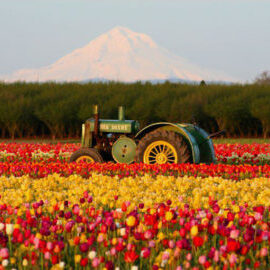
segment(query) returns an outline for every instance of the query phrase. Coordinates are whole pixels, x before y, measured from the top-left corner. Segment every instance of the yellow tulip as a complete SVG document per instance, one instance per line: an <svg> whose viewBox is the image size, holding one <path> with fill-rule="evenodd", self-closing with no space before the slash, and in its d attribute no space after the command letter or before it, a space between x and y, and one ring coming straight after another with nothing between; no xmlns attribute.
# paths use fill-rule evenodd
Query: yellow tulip
<svg viewBox="0 0 270 270"><path fill-rule="evenodd" d="M56 174L53 174L41 179L32 179L28 176L16 177L12 176L8 178L4 176L0 176L0 193L2 196L0 200L1 204L8 204L19 207L16 215L21 216L25 209L22 205L27 202L30 203L40 200L49 201L42 207L42 211L47 211L52 214L54 213L54 205L58 204L60 211L64 209L63 202L68 199L71 204L77 203L85 190L91 190L94 207L104 205L119 208L123 202L129 201L130 205L127 211L131 211L140 203L145 203L144 211L150 207L150 214L154 214L157 211L154 205L165 201L169 199L172 201L172 206L182 207L185 203L189 204L191 208L200 208L209 207L208 202L209 195L216 200L221 208L230 208L236 213L240 211L239 206L247 202L251 208L257 205L270 206L269 195L270 197L270 182L268 178L258 178L242 180L241 182L233 181L217 177L210 177L204 178L189 176L180 177L166 176L159 175L155 177L145 174L144 176L130 177L125 177L120 180L116 177L93 174L90 181L81 177L76 175L72 175L68 177L62 177ZM171 214L167 214L167 220L171 219ZM30 215L35 215L33 208ZM232 205L232 201L236 201L236 205ZM118 200L113 199L117 194ZM222 214L226 217L226 211Z"/></svg>
<svg viewBox="0 0 270 270"><path fill-rule="evenodd" d="M194 226L192 226L190 231L191 235L192 236L196 236L198 233L198 228L195 224Z"/></svg>
<svg viewBox="0 0 270 270"><path fill-rule="evenodd" d="M126 222L127 226L132 227L136 224L136 218L133 216L129 216L126 220Z"/></svg>
<svg viewBox="0 0 270 270"><path fill-rule="evenodd" d="M22 264L23 266L27 266L28 264L28 260L27 259L23 259Z"/></svg>
<svg viewBox="0 0 270 270"><path fill-rule="evenodd" d="M81 255L79 254L78 254L74 256L74 259L75 263L80 263L81 259Z"/></svg>

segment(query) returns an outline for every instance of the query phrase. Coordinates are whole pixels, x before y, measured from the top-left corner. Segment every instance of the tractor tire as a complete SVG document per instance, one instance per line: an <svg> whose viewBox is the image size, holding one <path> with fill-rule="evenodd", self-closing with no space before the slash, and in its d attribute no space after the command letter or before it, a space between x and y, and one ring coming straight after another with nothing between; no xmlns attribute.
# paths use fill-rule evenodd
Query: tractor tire
<svg viewBox="0 0 270 270"><path fill-rule="evenodd" d="M136 149L135 162L142 162L148 164L153 164L176 163L178 164L183 163L193 163L192 157L191 150L188 144L181 135L173 131L169 131L160 129L157 129L145 135L139 142Z"/></svg>
<svg viewBox="0 0 270 270"><path fill-rule="evenodd" d="M99 153L97 149L91 148L81 148L72 154L69 161L72 162L78 162L82 160L86 160L85 161L90 163L97 162L101 163L104 162L102 157L100 153Z"/></svg>

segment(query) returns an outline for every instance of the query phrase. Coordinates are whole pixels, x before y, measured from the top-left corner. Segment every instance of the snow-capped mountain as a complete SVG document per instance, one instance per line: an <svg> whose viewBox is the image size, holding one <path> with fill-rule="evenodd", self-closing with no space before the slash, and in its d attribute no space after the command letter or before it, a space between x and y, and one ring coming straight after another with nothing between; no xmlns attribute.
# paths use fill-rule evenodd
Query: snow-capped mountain
<svg viewBox="0 0 270 270"><path fill-rule="evenodd" d="M16 81L84 81L96 79L111 80L127 82L150 80L156 80L177 79L195 81L205 80L210 81L233 81L233 79L225 74L218 72L203 69L197 66L159 46L148 36L144 34L135 32L123 27L116 27L106 33L101 35L82 48L78 48L50 65L36 69L22 69L6 76L0 76L0 80L9 82Z"/></svg>

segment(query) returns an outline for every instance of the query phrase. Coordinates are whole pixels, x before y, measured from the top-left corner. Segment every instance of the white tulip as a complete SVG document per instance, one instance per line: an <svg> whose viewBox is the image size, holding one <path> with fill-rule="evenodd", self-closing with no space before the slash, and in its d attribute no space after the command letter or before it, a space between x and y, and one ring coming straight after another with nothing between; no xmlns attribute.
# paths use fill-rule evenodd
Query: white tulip
<svg viewBox="0 0 270 270"><path fill-rule="evenodd" d="M93 259L95 258L97 254L96 251L90 251L88 254L88 258L92 260Z"/></svg>
<svg viewBox="0 0 270 270"><path fill-rule="evenodd" d="M120 231L120 235L123 236L126 234L126 229L125 228L121 228Z"/></svg>
<svg viewBox="0 0 270 270"><path fill-rule="evenodd" d="M13 233L14 229L14 224L6 224L6 232L9 236L10 235Z"/></svg>
<svg viewBox="0 0 270 270"><path fill-rule="evenodd" d="M65 265L65 262L61 261L59 264L59 267L64 269Z"/></svg>
<svg viewBox="0 0 270 270"><path fill-rule="evenodd" d="M9 261L6 259L5 258L2 262L2 266L5 267L9 264Z"/></svg>

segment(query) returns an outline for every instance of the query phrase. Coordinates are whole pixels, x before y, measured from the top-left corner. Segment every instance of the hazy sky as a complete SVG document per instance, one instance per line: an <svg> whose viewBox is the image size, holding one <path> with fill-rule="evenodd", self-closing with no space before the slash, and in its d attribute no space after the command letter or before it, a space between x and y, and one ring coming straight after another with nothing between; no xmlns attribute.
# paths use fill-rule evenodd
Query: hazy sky
<svg viewBox="0 0 270 270"><path fill-rule="evenodd" d="M255 76L265 70L270 70L270 0L264 0L164 0L30 0L0 0L0 74L6 74L21 68L35 68L50 64L75 49L85 45L94 38L116 26L125 26L134 31L141 32L149 35L160 45L200 66L223 71L232 76L244 81L253 80Z"/></svg>

